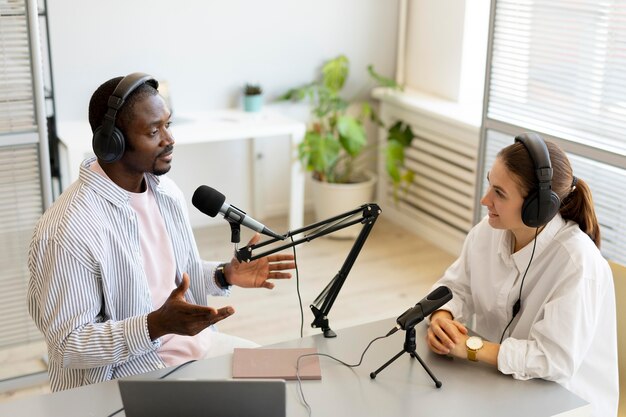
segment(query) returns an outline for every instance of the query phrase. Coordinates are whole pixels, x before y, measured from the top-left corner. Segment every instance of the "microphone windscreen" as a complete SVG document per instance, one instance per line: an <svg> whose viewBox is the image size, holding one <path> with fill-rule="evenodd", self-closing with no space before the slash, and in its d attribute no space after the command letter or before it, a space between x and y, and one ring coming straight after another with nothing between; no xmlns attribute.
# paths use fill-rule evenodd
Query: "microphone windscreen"
<svg viewBox="0 0 626 417"><path fill-rule="evenodd" d="M211 217L215 217L218 213L225 201L225 196L218 191L205 185L202 185L197 188L192 197L192 204L203 213Z"/></svg>

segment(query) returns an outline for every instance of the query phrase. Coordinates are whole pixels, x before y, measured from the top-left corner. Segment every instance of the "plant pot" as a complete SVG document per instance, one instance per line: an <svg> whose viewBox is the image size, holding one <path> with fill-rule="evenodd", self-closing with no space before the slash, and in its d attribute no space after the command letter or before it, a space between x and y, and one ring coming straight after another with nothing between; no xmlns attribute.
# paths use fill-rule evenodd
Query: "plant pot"
<svg viewBox="0 0 626 417"><path fill-rule="evenodd" d="M244 110L247 112L257 112L261 110L263 102L263 94L258 94L256 95L244 95Z"/></svg>
<svg viewBox="0 0 626 417"><path fill-rule="evenodd" d="M377 179L377 175L371 171L367 171L362 174L363 182L340 184L323 182L313 179L312 190L315 213L317 221L321 221L352 210L362 205L373 201ZM328 235L328 237L343 239L356 238L362 229L362 225L356 224Z"/></svg>

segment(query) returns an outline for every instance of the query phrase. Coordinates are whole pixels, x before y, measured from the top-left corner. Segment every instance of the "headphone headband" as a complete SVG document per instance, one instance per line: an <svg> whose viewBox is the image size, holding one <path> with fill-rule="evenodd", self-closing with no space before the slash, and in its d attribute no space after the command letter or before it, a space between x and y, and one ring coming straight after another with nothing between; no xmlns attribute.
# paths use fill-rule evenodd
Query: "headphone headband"
<svg viewBox="0 0 626 417"><path fill-rule="evenodd" d="M150 75L140 72L136 72L128 75L119 82L109 99L108 103L109 107L118 110L123 105L125 101L132 92L142 84L147 83L151 85L156 89L158 89L158 81Z"/></svg>

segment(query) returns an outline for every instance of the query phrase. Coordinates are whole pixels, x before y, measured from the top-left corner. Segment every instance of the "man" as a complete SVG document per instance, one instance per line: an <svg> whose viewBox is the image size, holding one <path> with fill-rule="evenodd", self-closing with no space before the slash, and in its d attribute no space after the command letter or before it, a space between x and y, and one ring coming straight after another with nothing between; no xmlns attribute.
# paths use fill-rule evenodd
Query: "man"
<svg viewBox="0 0 626 417"><path fill-rule="evenodd" d="M236 345L245 345L243 339L221 336L212 325L234 313L230 306L217 309L207 306L208 295L228 295L230 286L274 288L269 279L291 278L282 270L295 268L292 255L273 255L248 263L239 263L235 258L225 265L201 260L193 236L183 195L173 182L163 175L171 169L175 141L170 130L171 112L157 90L158 82L146 74L135 73L107 81L94 92L89 105L89 120L94 133L93 144L97 158L86 159L81 165L79 177L44 214L36 227L29 254L30 277L28 296L30 314L45 337L48 347L51 388L56 391L149 371L229 351ZM256 235L249 243L259 242L260 236Z"/></svg>

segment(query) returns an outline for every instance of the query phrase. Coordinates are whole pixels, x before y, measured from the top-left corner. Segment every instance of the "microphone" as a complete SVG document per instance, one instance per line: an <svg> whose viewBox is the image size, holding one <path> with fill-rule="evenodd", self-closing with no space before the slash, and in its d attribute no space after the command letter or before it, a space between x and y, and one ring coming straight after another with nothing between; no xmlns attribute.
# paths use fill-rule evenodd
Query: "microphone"
<svg viewBox="0 0 626 417"><path fill-rule="evenodd" d="M453 298L452 293L448 287L444 286L440 286L430 293L413 307L407 310L397 318L396 323L398 324L386 335L388 336L394 333L399 329L406 330L413 327Z"/></svg>
<svg viewBox="0 0 626 417"><path fill-rule="evenodd" d="M215 217L219 213L223 214L225 219L230 222L240 224L253 230L283 241L286 237L278 234L259 222L249 216L243 211L232 205L225 203L225 196L218 191L205 185L201 185L194 193L192 199L192 204L201 212L211 217Z"/></svg>

